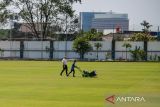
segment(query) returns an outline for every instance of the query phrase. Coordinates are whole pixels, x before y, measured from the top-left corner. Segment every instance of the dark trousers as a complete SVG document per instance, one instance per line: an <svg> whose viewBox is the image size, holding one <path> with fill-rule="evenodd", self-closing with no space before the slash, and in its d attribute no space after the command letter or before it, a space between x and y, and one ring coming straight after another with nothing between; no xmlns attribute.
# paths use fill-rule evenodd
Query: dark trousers
<svg viewBox="0 0 160 107"><path fill-rule="evenodd" d="M73 72L73 77L75 77L75 70L71 70L68 75Z"/></svg>
<svg viewBox="0 0 160 107"><path fill-rule="evenodd" d="M63 65L63 69L60 74L62 77L62 74L65 70L66 72L66 76L68 76L68 72L67 74L68 69L67 65Z"/></svg>

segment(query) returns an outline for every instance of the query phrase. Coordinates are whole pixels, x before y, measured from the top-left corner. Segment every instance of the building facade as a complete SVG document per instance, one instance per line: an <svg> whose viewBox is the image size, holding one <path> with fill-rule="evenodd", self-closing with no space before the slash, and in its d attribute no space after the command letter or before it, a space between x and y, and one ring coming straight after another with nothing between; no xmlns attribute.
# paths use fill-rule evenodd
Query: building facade
<svg viewBox="0 0 160 107"><path fill-rule="evenodd" d="M80 19L81 29L84 31L88 31L93 28L98 30L99 31L103 32L105 30L113 30L117 28L117 27L121 29L123 31L128 31L129 29L129 23L128 14L119 14L111 12L80 12Z"/></svg>

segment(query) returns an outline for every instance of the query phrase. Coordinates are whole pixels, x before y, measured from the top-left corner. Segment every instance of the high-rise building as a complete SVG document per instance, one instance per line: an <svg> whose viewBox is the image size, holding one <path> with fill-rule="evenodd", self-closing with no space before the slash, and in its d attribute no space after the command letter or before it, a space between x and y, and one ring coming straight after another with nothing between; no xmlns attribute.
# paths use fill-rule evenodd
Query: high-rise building
<svg viewBox="0 0 160 107"><path fill-rule="evenodd" d="M128 14L119 14L111 12L80 12L80 21L81 29L84 31L88 31L92 29L93 28L98 30L99 31L103 32L105 30L113 30L118 28L122 30L123 31L128 31L129 29L129 23Z"/></svg>

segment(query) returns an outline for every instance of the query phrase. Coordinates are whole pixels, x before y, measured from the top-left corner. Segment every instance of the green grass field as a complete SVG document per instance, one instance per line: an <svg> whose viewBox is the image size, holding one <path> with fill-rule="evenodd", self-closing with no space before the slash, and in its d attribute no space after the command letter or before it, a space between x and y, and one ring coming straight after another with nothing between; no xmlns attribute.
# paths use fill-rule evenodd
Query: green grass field
<svg viewBox="0 0 160 107"><path fill-rule="evenodd" d="M81 77L81 73L77 70L75 79L73 76L67 77L64 74L62 77L59 75L61 70L61 62L47 61L0 61L0 107L159 107L160 105L160 63L138 62L129 63L121 62L79 62L76 64L82 68L80 69L92 70L96 70L98 74L98 78L85 78ZM132 103L123 103L111 104L105 101L105 98L110 95L127 96L143 96L146 100L146 102ZM69 61L69 68L71 64Z"/></svg>

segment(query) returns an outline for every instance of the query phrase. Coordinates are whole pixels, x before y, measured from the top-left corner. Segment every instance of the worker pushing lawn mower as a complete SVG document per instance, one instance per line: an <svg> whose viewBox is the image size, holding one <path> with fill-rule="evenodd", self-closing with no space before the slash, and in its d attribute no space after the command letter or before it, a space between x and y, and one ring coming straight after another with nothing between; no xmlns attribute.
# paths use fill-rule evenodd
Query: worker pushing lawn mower
<svg viewBox="0 0 160 107"><path fill-rule="evenodd" d="M76 66L76 62L77 62L75 59L71 67L71 71L69 72L68 77L73 71L73 77L75 77L75 68L76 68L81 72L83 77L96 77L97 75L95 70L91 71L93 72L86 71L88 70L83 70L83 71L79 68L81 67Z"/></svg>
<svg viewBox="0 0 160 107"><path fill-rule="evenodd" d="M71 67L71 70L68 75L69 77L69 74L73 72L73 77L75 77L75 68L79 68L74 64L76 64L76 60L75 59Z"/></svg>

